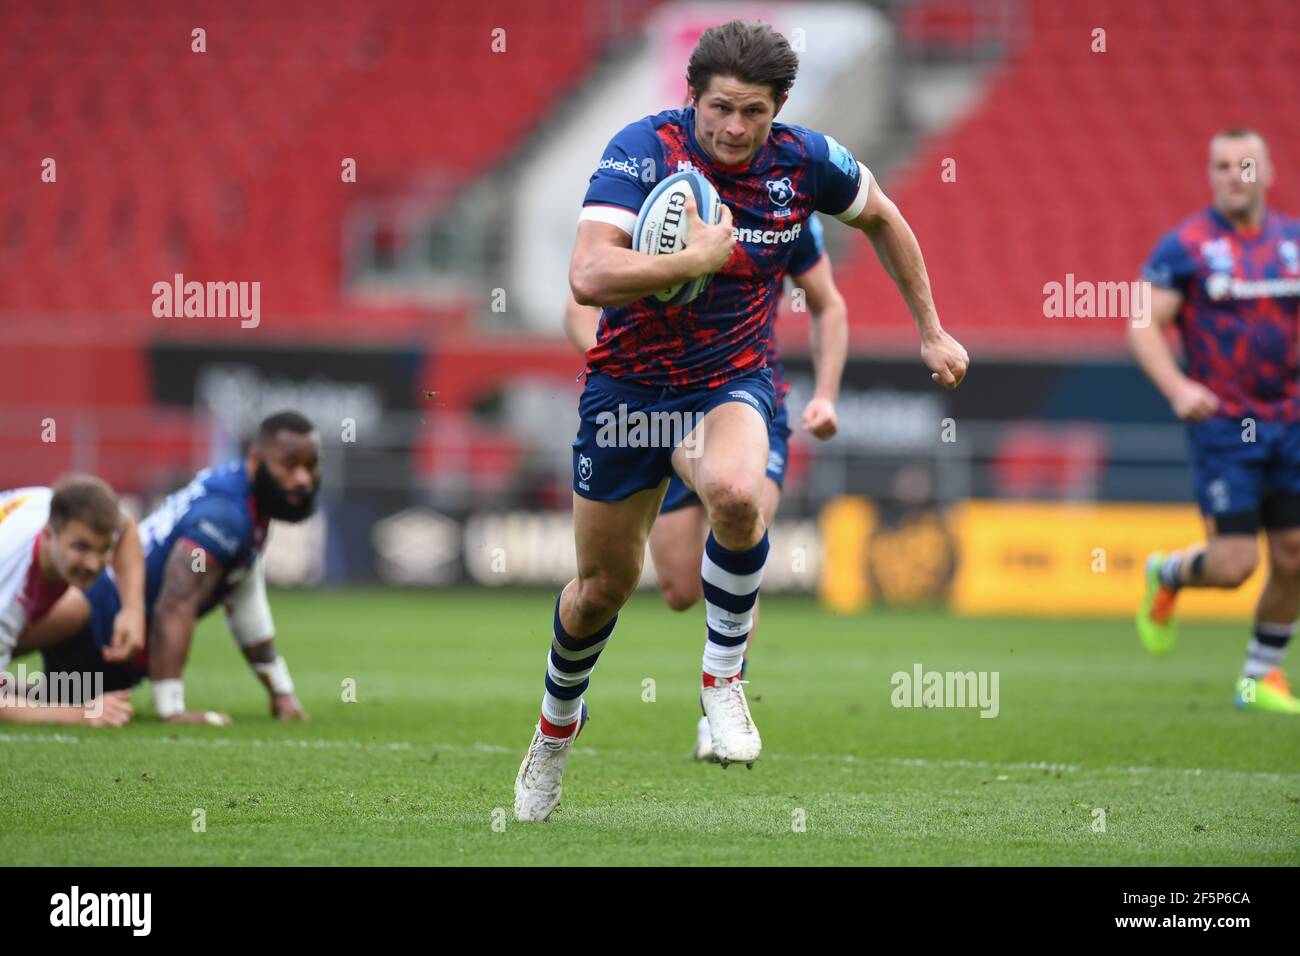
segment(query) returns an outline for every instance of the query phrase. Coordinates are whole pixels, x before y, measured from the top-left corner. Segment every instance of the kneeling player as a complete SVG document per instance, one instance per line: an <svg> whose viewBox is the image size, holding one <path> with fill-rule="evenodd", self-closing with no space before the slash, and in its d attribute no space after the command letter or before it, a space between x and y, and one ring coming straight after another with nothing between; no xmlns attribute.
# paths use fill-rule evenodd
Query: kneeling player
<svg viewBox="0 0 1300 956"><path fill-rule="evenodd" d="M807 227L793 245L787 273L796 287L804 292L811 319L812 353L816 376L814 393L804 410L801 427L823 441L834 436L838 427L835 408L847 350L847 316L845 302L834 282L829 257L825 255L820 218L811 215ZM685 612L702 598L701 568L709 525L702 501L675 473L671 478L650 537L650 549L661 594L672 609ZM789 429L785 399L788 390L774 335L768 342L767 363L773 374L778 409L769 429L769 452L762 498L764 524L770 528L779 505L787 465ZM596 345L600 308L579 306L570 295L563 320L570 341L584 353ZM701 716L697 724L694 758L701 761L715 760L707 717ZM751 650L760 610L756 601L748 645ZM742 679L746 676L749 650L740 668Z"/></svg>
<svg viewBox="0 0 1300 956"><path fill-rule="evenodd" d="M318 488L319 437L310 421L296 412L282 412L264 419L246 459L200 472L189 485L170 496L140 524L146 567L147 649L128 661L104 668L99 652L121 600L114 577L103 574L85 594L69 592L49 617L49 633L41 634L47 668L76 670L93 668L98 660L108 689L129 688L147 676L151 679L156 712L163 720L181 723L230 723L230 717L219 712L186 710L182 679L196 621L219 604L225 607L228 626L248 661L270 694L272 715L281 719L304 719L284 659L276 653L272 618L266 594L262 558L270 520L300 522L312 513Z"/></svg>
<svg viewBox="0 0 1300 956"><path fill-rule="evenodd" d="M46 668L46 689L66 677L91 676L106 662L123 661L144 645L144 570L141 547L135 522L121 511L117 497L103 480L87 476L68 476L52 488L31 487L0 493L0 722L79 724L117 727L129 721L132 713L127 690L98 695L81 706L21 706L29 690L8 679L5 669L15 652L22 653L28 636L41 625L52 607L66 593L82 594L76 588L88 588L110 561L123 587L124 600L106 626L102 652L93 668L53 681L53 669Z"/></svg>

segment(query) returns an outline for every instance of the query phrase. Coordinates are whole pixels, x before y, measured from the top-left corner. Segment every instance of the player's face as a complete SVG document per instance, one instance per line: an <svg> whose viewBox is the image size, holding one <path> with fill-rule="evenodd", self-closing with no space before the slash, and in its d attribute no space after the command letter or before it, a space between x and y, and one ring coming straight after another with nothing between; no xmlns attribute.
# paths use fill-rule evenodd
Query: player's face
<svg viewBox="0 0 1300 956"><path fill-rule="evenodd" d="M779 103L774 101L771 88L765 85L748 84L732 77L711 77L706 89L696 97L696 139L707 154L720 164L730 166L745 165L753 158L769 134L772 123L785 98Z"/></svg>
<svg viewBox="0 0 1300 956"><path fill-rule="evenodd" d="M1272 177L1271 167L1265 145L1255 136L1220 137L1211 141L1209 175L1215 208L1226 214L1239 215L1251 212L1261 205Z"/></svg>
<svg viewBox="0 0 1300 956"><path fill-rule="evenodd" d="M62 580L71 585L83 589L88 588L110 561L114 542L112 533L99 533L79 520L69 519L58 532L48 525L44 531L51 561Z"/></svg>
<svg viewBox="0 0 1300 956"><path fill-rule="evenodd" d="M275 519L293 522L304 520L312 513L320 483L319 466L319 435L315 432L301 435L288 431L279 431L271 441L260 444L254 451L256 466L254 477L254 494L261 512Z"/></svg>

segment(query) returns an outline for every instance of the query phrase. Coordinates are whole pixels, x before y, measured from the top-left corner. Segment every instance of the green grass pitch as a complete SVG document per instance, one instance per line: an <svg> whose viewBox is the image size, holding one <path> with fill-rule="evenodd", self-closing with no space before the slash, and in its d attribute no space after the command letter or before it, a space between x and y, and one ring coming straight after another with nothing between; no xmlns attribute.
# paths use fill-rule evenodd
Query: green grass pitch
<svg viewBox="0 0 1300 956"><path fill-rule="evenodd" d="M1300 719L1234 711L1229 702L1247 637L1244 623L1184 626L1179 648L1166 660L1147 658L1127 621L960 620L938 613L877 612L854 618L829 616L807 599L767 599L752 655L748 693L765 749L753 771L692 762L703 610L677 615L646 593L627 607L587 695L592 717L569 763L563 805L545 825L518 824L512 814L513 779L537 715L553 597L543 593L342 591L273 595L281 645L312 721L304 725L277 725L267 715L265 697L214 613L200 627L186 680L190 707L226 709L236 719L231 728L166 727L153 720L147 688L137 695L137 721L123 731L0 727L0 858L9 864L113 865L354 864L739 864L1296 865L1300 858ZM998 671L1001 713L989 720L974 710L893 708L890 675L920 662L927 670ZM356 680L356 703L341 700L348 677ZM197 809L204 810L205 832L194 832Z"/></svg>

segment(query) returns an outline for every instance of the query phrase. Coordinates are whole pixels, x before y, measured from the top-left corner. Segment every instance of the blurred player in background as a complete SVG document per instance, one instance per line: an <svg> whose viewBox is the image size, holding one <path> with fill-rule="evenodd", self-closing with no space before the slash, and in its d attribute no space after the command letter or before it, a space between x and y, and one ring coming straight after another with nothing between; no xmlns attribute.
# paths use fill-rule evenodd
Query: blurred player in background
<svg viewBox="0 0 1300 956"><path fill-rule="evenodd" d="M798 60L785 38L761 22L735 20L704 32L691 56L686 75L693 106L642 118L616 134L590 181L571 262L569 283L579 304L604 307L597 344L589 352L574 455L574 515L578 573L557 599L541 715L516 779L515 810L518 820L543 821L560 802L565 762L584 720L583 691L623 607L639 582L646 543L670 477L675 473L702 499L710 524L702 570L707 622L700 697L720 764L756 761L762 746L744 695L740 672L769 547L761 502L776 398L766 356L771 325L794 242L813 211L828 213L867 234L914 317L922 341L921 354L935 381L956 388L967 371L967 353L940 327L918 243L905 220L848 150L824 134L774 122L797 72ZM656 183L688 167L712 182L724 204L720 223L705 224L688 201L688 243L677 253L651 256L631 250L636 216ZM602 440L601 418L632 413L644 418L693 421L690 435L671 448L611 446ZM651 293L711 274L709 291L684 307L667 309L645 300Z"/></svg>
<svg viewBox="0 0 1300 956"><path fill-rule="evenodd" d="M1141 367L1189 428L1190 457L1197 500L1206 520L1207 541L1173 553L1150 555L1146 568L1146 592L1136 620L1141 638L1151 654L1168 654L1175 641L1174 605L1183 587L1237 588L1250 577L1259 562L1257 532L1263 526L1268 544L1268 576L1258 604L1244 668L1235 699L1236 706L1297 714L1300 708L1280 668L1300 607L1300 385L1297 362L1297 309L1300 304L1300 222L1265 207L1266 194L1274 175L1266 142L1254 130L1222 130L1211 139L1209 167L1212 205L1181 223L1160 240L1142 274L1152 285L1151 322L1129 328L1130 344ZM1176 321L1189 367L1186 375L1178 366L1162 330Z"/></svg>
<svg viewBox="0 0 1300 956"><path fill-rule="evenodd" d="M281 412L264 419L246 458L200 472L189 485L166 498L140 525L146 571L147 647L131 659L105 667L99 655L121 601L114 577L102 574L85 594L70 591L50 614L40 637L47 668L78 671L102 669L107 689L129 688L149 676L158 717L170 722L228 724L231 719L222 712L186 710L182 677L197 620L220 604L224 605L229 630L270 695L272 716L283 720L304 719L286 664L274 646L274 626L266 593L262 556L271 519L298 523L311 515L319 488L319 437L310 421L296 412Z"/></svg>
<svg viewBox="0 0 1300 956"><path fill-rule="evenodd" d="M139 650L145 642L144 582L145 574L141 545L135 522L121 510L116 494L101 479L73 474L59 481L53 488L31 487L0 493L0 722L19 722L121 726L132 717L128 691L114 691L84 702L84 706L18 706L28 689L10 678L5 670L14 654L25 652L24 643L65 593L82 594L110 564L122 586L123 597L114 615L105 621L105 640L96 663L124 661ZM46 688L52 684L47 668Z"/></svg>
<svg viewBox="0 0 1300 956"><path fill-rule="evenodd" d="M811 319L812 355L816 378L813 395L803 411L801 427L822 441L833 437L839 427L835 408L847 351L848 332L846 304L833 280L831 264L824 247L821 221L814 213L793 247L787 271L795 287L803 291ZM672 475L649 540L659 588L668 606L682 612L694 606L703 597L700 573L708 527L707 515L700 500L676 474ZM774 335L769 338L767 364L772 371L778 409L769 430L769 454L762 496L762 512L765 525L770 528L778 508L787 464L789 430L785 397L788 390ZM570 294L563 319L567 336L584 354L595 346L601 309L579 305ZM694 758L704 762L714 758L707 718L702 715L697 725ZM760 609L756 601L749 643L751 647ZM747 674L748 652L741 665L742 680Z"/></svg>

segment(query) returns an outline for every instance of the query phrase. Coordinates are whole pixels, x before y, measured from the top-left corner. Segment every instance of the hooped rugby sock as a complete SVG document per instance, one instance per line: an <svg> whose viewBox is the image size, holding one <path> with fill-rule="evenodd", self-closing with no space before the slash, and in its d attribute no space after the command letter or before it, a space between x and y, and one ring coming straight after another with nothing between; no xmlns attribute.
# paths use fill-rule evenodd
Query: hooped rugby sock
<svg viewBox="0 0 1300 956"><path fill-rule="evenodd" d="M1187 585L1197 586L1203 572L1206 551L1201 548L1189 557L1185 552L1173 554L1166 558L1160 572L1160 582L1166 588L1174 592ZM1186 564L1188 572L1186 582L1182 577L1182 569Z"/></svg>
<svg viewBox="0 0 1300 956"><path fill-rule="evenodd" d="M743 670L746 648L769 548L769 539L766 531L758 543L745 551L732 551L719 544L710 530L706 543L701 572L706 611L707 635L703 657L702 680L704 686L712 686L719 681L737 678Z"/></svg>
<svg viewBox="0 0 1300 956"><path fill-rule="evenodd" d="M549 651L540 722L542 733L547 737L567 738L575 732L581 712L582 696L589 684L590 675L617 622L617 614L596 633L586 638L578 639L567 633L560 620L559 601L557 597L554 619L552 645Z"/></svg>
<svg viewBox="0 0 1300 956"><path fill-rule="evenodd" d="M1180 571L1182 562L1182 554L1175 553L1167 557L1160 569L1159 577L1161 585L1170 590L1176 590L1181 587Z"/></svg>
<svg viewBox="0 0 1300 956"><path fill-rule="evenodd" d="M1252 638L1249 644L1244 669L1244 677L1260 679L1281 664L1287 646L1295 631L1295 625L1255 621Z"/></svg>

